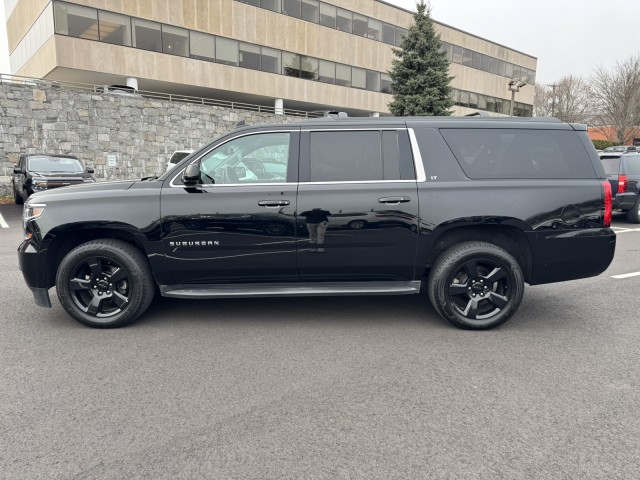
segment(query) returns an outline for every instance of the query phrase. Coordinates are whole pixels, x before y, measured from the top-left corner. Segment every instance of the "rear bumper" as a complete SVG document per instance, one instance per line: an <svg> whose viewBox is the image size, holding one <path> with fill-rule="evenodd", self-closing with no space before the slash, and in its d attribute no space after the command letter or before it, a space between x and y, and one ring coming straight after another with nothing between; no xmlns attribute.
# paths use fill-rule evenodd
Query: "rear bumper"
<svg viewBox="0 0 640 480"><path fill-rule="evenodd" d="M611 263L615 252L616 238L615 233L609 228L603 228L566 232L550 232L536 233L532 241L533 258L530 284L532 285L564 281L595 276L605 271Z"/></svg>
<svg viewBox="0 0 640 480"><path fill-rule="evenodd" d="M632 208L635 204L639 194L632 192L628 193L624 193L616 194L613 203L613 208L616 209L628 210Z"/></svg>

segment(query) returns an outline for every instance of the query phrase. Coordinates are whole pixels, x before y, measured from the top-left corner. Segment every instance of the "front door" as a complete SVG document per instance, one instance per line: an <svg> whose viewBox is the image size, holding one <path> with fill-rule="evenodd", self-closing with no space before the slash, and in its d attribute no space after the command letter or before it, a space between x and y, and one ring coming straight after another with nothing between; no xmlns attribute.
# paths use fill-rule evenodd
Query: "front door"
<svg viewBox="0 0 640 480"><path fill-rule="evenodd" d="M415 279L415 262L418 239L418 201L416 177L406 128L388 128L383 129L321 130L302 133L300 180L298 195L298 261L301 279L307 281L410 281Z"/></svg>
<svg viewBox="0 0 640 480"><path fill-rule="evenodd" d="M299 135L297 130L273 130L231 136L217 145L199 158L201 183L195 188L186 188L181 181L182 169L169 179L162 193L161 205L163 246L166 257L166 266L176 284L205 284L239 282L298 281L295 244L296 232L295 221Z"/></svg>

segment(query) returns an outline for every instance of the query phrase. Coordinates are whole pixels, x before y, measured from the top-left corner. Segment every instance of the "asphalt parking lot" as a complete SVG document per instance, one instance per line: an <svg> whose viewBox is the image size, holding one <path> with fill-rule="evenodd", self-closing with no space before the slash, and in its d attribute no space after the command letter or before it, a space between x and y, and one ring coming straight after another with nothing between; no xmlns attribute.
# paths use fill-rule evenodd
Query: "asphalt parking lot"
<svg viewBox="0 0 640 480"><path fill-rule="evenodd" d="M638 308L640 273L640 228L616 214L613 224L619 233L616 257L608 271L596 278L527 288L519 314L503 327L489 332L467 332L451 327L437 316L424 296L189 301L157 298L147 314L128 328L102 331L83 327L66 315L52 294L53 309L36 308L18 270L16 248L21 239L20 207L0 204L0 478L15 479L47 478L102 479L142 478L275 479L500 479L636 479L640 468L640 332Z"/></svg>

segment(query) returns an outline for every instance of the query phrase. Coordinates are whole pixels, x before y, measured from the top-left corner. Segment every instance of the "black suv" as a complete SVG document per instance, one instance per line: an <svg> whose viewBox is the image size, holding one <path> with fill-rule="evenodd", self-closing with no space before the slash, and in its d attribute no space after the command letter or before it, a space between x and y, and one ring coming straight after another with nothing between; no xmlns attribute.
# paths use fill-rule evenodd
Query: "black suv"
<svg viewBox="0 0 640 480"><path fill-rule="evenodd" d="M613 196L613 208L619 210L626 212L628 221L635 223L640 223L640 198L639 194L640 186L640 153L629 153L625 154L615 153L600 154L600 156L604 169L612 188Z"/></svg>
<svg viewBox="0 0 640 480"><path fill-rule="evenodd" d="M457 327L483 330L505 323L520 306L525 282L534 285L599 275L609 266L615 251L615 235L611 228L611 187L584 125L570 125L552 119L434 118L320 119L300 123L240 128L213 141L158 178L90 185L35 194L24 207L25 240L19 247L20 267L38 305L50 307L48 289L55 285L62 307L80 322L95 327L126 326L146 310L156 293L173 298L202 298L310 295L395 295L419 293L424 283L435 310Z"/></svg>
<svg viewBox="0 0 640 480"><path fill-rule="evenodd" d="M74 156L66 155L24 154L19 157L19 163L13 167L12 186L16 205L21 203L35 192L65 186L95 182L95 179L90 175L95 171L91 168L85 169L82 163Z"/></svg>

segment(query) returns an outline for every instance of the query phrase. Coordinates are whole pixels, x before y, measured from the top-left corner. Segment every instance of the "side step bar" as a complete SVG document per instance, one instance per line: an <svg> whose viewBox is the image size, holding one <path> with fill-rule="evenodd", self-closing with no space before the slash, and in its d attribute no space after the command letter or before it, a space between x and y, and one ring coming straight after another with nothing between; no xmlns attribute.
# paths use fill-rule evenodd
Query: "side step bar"
<svg viewBox="0 0 640 480"><path fill-rule="evenodd" d="M160 291L163 296L174 298L228 298L311 296L364 295L391 295L416 294L420 292L421 281L412 281L408 282L319 282L280 284L236 284L186 285L160 285Z"/></svg>

